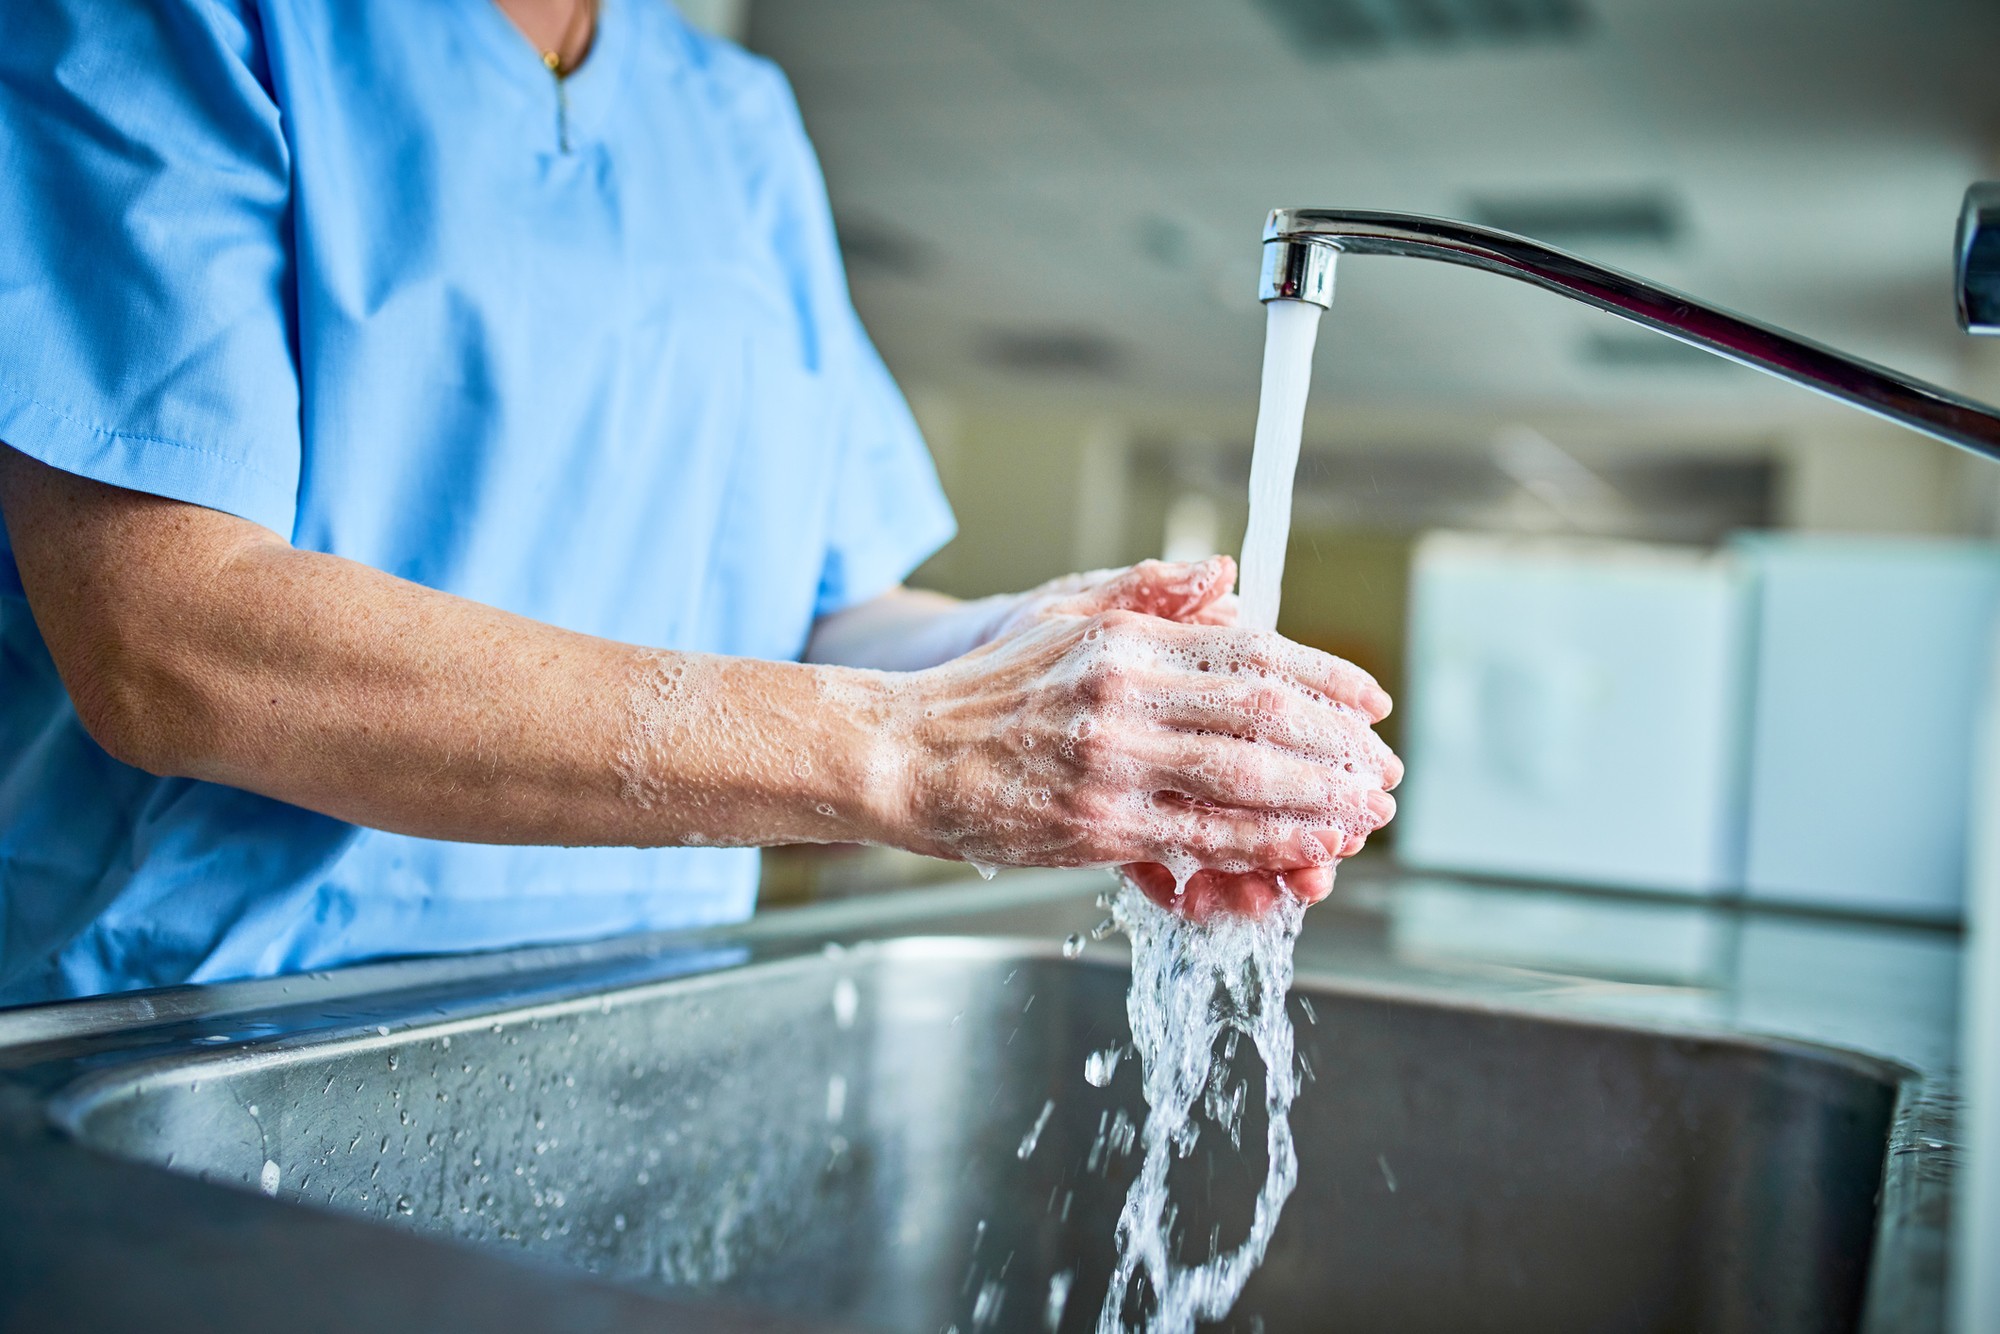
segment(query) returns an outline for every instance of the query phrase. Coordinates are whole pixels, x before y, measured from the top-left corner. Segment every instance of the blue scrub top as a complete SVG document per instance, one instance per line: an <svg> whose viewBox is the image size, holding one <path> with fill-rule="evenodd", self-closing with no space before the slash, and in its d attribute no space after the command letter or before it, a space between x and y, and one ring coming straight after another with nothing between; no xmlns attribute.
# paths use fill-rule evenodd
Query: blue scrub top
<svg viewBox="0 0 2000 1334"><path fill-rule="evenodd" d="M952 535L952 521L917 429L850 307L818 169L785 80L771 65L688 28L664 0L606 0L589 60L561 89L491 0L42 0L9 17L0 63L0 441L68 472L244 516L310 548L577 631L655 646L778 659L798 657L815 618L883 592ZM0 1002L316 969L374 957L488 948L744 918L755 901L753 850L530 849L452 844L371 831L225 786L152 776L111 759L81 728L25 603L11 551L0 551Z"/></svg>

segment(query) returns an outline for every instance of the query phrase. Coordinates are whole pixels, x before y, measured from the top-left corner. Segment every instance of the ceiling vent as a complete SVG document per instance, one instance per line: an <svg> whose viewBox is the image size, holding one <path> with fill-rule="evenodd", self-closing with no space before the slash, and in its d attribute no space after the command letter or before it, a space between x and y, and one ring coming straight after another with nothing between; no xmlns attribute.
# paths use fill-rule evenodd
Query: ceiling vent
<svg viewBox="0 0 2000 1334"><path fill-rule="evenodd" d="M1581 248L1612 246L1666 246L1682 231L1678 212L1669 196L1650 191L1621 194L1477 197L1469 203L1469 221L1560 247Z"/></svg>
<svg viewBox="0 0 2000 1334"><path fill-rule="evenodd" d="M1587 29L1590 17L1581 0L1261 0L1263 7L1301 53L1323 59L1572 41Z"/></svg>
<svg viewBox="0 0 2000 1334"><path fill-rule="evenodd" d="M1073 375L1107 377L1116 373L1122 361L1117 346L1100 334L1080 329L1018 329L988 331L979 339L980 358L987 364L1013 373Z"/></svg>

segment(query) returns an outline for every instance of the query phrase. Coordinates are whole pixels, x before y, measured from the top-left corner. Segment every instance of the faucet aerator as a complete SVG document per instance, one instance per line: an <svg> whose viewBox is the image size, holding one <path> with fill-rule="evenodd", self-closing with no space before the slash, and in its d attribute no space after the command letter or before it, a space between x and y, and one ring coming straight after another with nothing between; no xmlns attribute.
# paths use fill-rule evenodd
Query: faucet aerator
<svg viewBox="0 0 2000 1334"><path fill-rule="evenodd" d="M1258 295L1260 302L1294 300L1306 302L1328 311L1333 303L1335 270L1340 247L1329 242L1310 239L1280 237L1264 242Z"/></svg>

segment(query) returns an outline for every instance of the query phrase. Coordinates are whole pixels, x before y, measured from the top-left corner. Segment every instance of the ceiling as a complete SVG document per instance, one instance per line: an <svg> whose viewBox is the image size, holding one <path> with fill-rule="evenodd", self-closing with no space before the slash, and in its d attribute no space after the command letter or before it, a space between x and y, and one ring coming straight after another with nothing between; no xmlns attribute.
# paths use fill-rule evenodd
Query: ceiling
<svg viewBox="0 0 2000 1334"><path fill-rule="evenodd" d="M1163 420L1217 409L1246 421L1253 407L1262 322L1253 295L1262 215L1274 204L1320 204L1501 217L1571 228L1571 248L1914 373L1965 387L1964 343L1951 318L1949 241L1966 183L2000 171L2000 4L1990 0L927 0L754 0L747 39L788 71L822 158L846 244L856 301L898 377L915 389L1103 404ZM1451 422L1586 407L1615 417L1702 412L1758 423L1817 411L1810 396L1709 358L1654 354L1639 330L1500 278L1411 261L1347 259L1322 337L1315 421L1325 433L1333 401L1363 417ZM1494 41L1478 20L1552 7L1563 20Z"/></svg>

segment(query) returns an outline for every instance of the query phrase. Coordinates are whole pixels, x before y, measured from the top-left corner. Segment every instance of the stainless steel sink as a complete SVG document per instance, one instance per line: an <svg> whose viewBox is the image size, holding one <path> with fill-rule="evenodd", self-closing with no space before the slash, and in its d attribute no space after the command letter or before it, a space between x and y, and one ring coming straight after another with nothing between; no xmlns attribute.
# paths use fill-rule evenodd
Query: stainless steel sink
<svg viewBox="0 0 2000 1334"><path fill-rule="evenodd" d="M1114 1222L1135 1162L1127 1127L1145 1114L1131 1059L1102 1090L1084 1080L1086 1055L1125 1041L1123 959L1108 945L1065 960L1056 929L1035 938L925 934L921 916L823 950L813 933L549 972L465 975L399 991L320 998L308 1018L287 998L218 1017L174 1013L171 1032L52 1039L12 1062L63 1132L93 1151L472 1247L828 1327L905 1331L1093 1329L1111 1264ZM1293 1004L1310 1079L1295 1106L1300 1180L1264 1266L1225 1327L1249 1331L1827 1331L1860 1329L1872 1262L1881 1281L1884 1173L1914 1073L1884 1060L1783 1040L1591 1021L1305 966ZM1197 1201L1184 1220L1203 1254L1213 1227L1229 1245L1264 1164L1211 1132L1179 1171ZM1058 1323L1049 1324L1051 1281L1072 1281ZM1023 1142L1048 1103L1054 1107L1026 1158Z"/></svg>

